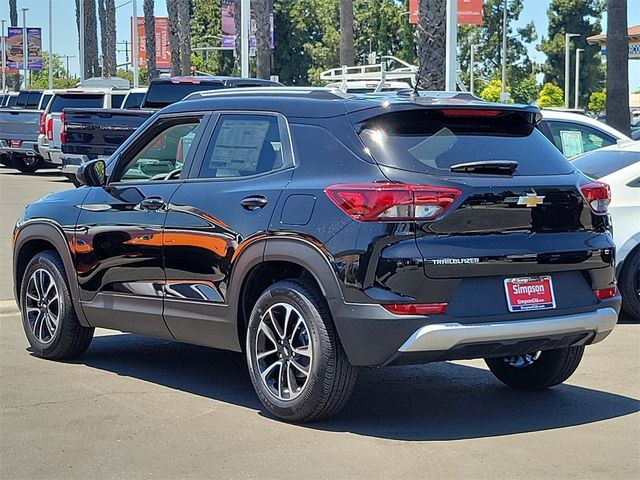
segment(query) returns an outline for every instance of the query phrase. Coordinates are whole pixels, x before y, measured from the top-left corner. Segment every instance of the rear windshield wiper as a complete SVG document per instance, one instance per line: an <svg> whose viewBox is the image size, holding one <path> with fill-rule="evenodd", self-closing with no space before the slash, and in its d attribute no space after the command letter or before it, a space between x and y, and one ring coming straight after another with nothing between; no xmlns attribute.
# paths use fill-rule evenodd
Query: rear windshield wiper
<svg viewBox="0 0 640 480"><path fill-rule="evenodd" d="M518 166L518 161L500 160L495 161L481 161L469 162L452 165L450 168L450 172L474 173L496 175L512 175Z"/></svg>

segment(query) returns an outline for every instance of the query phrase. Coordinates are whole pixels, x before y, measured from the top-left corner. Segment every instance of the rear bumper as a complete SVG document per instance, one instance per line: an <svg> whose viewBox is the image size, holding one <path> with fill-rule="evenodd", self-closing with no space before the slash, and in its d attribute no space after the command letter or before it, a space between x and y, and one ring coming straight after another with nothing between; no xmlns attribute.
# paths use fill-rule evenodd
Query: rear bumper
<svg viewBox="0 0 640 480"><path fill-rule="evenodd" d="M61 159L62 166L61 167L61 172L66 175L75 175L77 171L80 166L88 161L87 156L63 155Z"/></svg>
<svg viewBox="0 0 640 480"><path fill-rule="evenodd" d="M548 316L549 312L540 312L488 319L483 323L466 318L456 318L449 315L428 316L399 316L391 314L378 305L333 304L331 308L338 333L348 358L353 365L367 366L395 364L416 364L450 360L497 357L599 342L613 330L617 322L621 299L617 296L601 301L595 309L586 308L582 311Z"/></svg>
<svg viewBox="0 0 640 480"><path fill-rule="evenodd" d="M37 156L39 155L37 142L23 141L20 147L16 148L10 147L7 141L0 140L0 153L16 155L27 156Z"/></svg>

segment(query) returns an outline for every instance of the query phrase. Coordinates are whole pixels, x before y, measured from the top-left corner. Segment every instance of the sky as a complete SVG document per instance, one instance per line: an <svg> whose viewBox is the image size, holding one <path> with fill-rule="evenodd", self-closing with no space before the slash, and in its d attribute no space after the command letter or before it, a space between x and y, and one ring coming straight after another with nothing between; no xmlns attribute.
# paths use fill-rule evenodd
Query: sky
<svg viewBox="0 0 640 480"><path fill-rule="evenodd" d="M50 0L52 4L53 44L53 51L61 55L76 55L69 60L69 66L72 74L79 74L78 49L78 35L75 20L75 0ZM25 8L31 9L27 12L27 27L43 27L43 49L48 50L49 40L48 15L48 6L49 0L18 0L18 9ZM550 0L524 0L524 9L516 25L523 25L532 20L535 24L539 39L546 34L548 26L546 11ZM118 48L118 65L125 62L125 45L119 42L130 41L129 30L129 19L132 14L132 4L130 0L116 0L117 16L116 20ZM640 89L640 60L629 61L630 87L632 91ZM630 26L640 24L640 0L628 0L628 22ZM154 3L156 16L166 16L166 1L158 0ZM9 19L8 0L0 0L0 19ZM530 55L536 62L543 62L545 57L532 46L530 48ZM143 0L137 0L138 15L143 16L142 9ZM22 26L22 15L19 10L19 25ZM602 23L606 30L606 16Z"/></svg>

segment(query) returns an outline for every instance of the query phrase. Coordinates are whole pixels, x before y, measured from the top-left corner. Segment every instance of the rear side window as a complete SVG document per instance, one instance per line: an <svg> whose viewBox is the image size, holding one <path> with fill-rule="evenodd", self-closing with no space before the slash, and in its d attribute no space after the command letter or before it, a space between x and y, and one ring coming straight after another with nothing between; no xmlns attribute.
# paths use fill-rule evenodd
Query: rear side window
<svg viewBox="0 0 640 480"><path fill-rule="evenodd" d="M145 102L145 108L162 108L176 102L180 101L189 94L200 91L213 90L224 88L224 85L220 83L208 83L158 83L152 84L149 88Z"/></svg>
<svg viewBox="0 0 640 480"><path fill-rule="evenodd" d="M126 98L126 100L122 106L122 108L126 109L139 108L141 104L145 94L144 92L137 92L135 93L129 93Z"/></svg>
<svg viewBox="0 0 640 480"><path fill-rule="evenodd" d="M640 161L640 152L624 151L597 151L584 155L573 160L572 164L586 175L594 179L598 179Z"/></svg>
<svg viewBox="0 0 640 480"><path fill-rule="evenodd" d="M592 127L573 122L568 122L548 120L547 123L552 135L553 140L557 147L568 158L616 143L616 139L609 135Z"/></svg>
<svg viewBox="0 0 640 480"><path fill-rule="evenodd" d="M283 160L282 141L279 128L278 117L271 115L221 115L208 148L199 174L199 178L224 178L249 176L264 173L282 168L284 164Z"/></svg>
<svg viewBox="0 0 640 480"><path fill-rule="evenodd" d="M112 94L111 99L111 107L114 108L120 108L124 99L125 95L117 94L119 95Z"/></svg>
<svg viewBox="0 0 640 480"><path fill-rule="evenodd" d="M54 96L49 109L49 113L60 113L66 108L103 108L104 94L60 94Z"/></svg>
<svg viewBox="0 0 640 480"><path fill-rule="evenodd" d="M527 122L516 112L501 112L493 116L469 116L456 110L446 111L431 109L415 109L381 115L368 120L359 127L360 137L373 159L380 164L405 170L424 173L453 175L449 169L454 165L470 162L493 161L515 161L519 164L513 175L550 175L571 173L573 168L560 153L534 126Z"/></svg>
<svg viewBox="0 0 640 480"><path fill-rule="evenodd" d="M46 94L44 95L43 95L39 106L41 110L47 109L46 108L53 95L51 94Z"/></svg>

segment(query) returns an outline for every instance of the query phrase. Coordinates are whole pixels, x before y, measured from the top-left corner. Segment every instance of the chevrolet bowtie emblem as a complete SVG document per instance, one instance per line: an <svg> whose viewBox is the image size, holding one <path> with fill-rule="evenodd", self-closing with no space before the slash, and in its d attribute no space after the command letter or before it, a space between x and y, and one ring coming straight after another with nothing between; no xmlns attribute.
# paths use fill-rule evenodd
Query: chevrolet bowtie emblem
<svg viewBox="0 0 640 480"><path fill-rule="evenodd" d="M538 196L535 192L525 195L527 196L519 196L518 198L517 205L524 205L530 208L534 207L543 203L545 196Z"/></svg>

